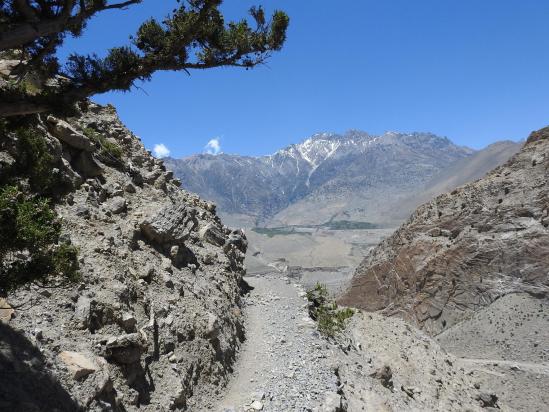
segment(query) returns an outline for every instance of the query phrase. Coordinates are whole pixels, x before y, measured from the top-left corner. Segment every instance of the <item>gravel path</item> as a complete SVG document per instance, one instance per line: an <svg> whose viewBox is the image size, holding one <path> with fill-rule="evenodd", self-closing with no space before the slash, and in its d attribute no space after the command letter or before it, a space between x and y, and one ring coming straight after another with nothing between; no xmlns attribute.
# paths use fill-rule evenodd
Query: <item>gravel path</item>
<svg viewBox="0 0 549 412"><path fill-rule="evenodd" d="M328 408L330 403L338 401L337 388L337 378L332 368L334 350L330 344L317 333L315 323L309 318L306 307L305 293L300 285L293 284L286 278L274 275L266 275L261 277L247 278L248 283L254 288L246 300L245 310L247 339L242 346L235 369L235 373L217 410L222 411L298 411L325 410L319 408L320 404Z"/></svg>

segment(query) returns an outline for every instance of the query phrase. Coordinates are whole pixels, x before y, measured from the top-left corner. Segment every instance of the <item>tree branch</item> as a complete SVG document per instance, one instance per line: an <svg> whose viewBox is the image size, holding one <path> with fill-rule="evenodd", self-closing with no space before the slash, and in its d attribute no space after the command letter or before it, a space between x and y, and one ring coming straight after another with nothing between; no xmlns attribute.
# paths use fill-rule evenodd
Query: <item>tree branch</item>
<svg viewBox="0 0 549 412"><path fill-rule="evenodd" d="M34 23L25 22L0 33L0 51L19 48L28 44L42 37L49 36L67 31L68 27L81 25L87 19L99 12L110 9L122 9L126 7L140 3L143 0L130 0L120 3L102 6L98 6L82 10L77 14L73 16L72 11L74 7L74 0L68 0L62 14L56 18L40 20Z"/></svg>
<svg viewBox="0 0 549 412"><path fill-rule="evenodd" d="M29 22L34 22L38 21L38 17L36 13L36 10L26 1L28 0L14 0L14 5L18 12Z"/></svg>
<svg viewBox="0 0 549 412"><path fill-rule="evenodd" d="M256 20L257 28L251 28L246 20L226 24L218 8L222 0L191 1L189 8L180 8L160 24L151 18L141 25L133 41L133 47L125 46L111 49L106 57L71 55L64 69L51 74L63 76L58 82L44 83L39 94L30 94L20 88L8 88L0 91L0 117L4 117L52 111L66 108L78 101L93 95L113 90L127 91L134 87L137 80L149 80L155 71L177 71L202 70L219 67L243 67L247 69L264 63L273 51L279 50L284 42L289 21L286 13L275 11L271 22L267 24L260 8L249 11ZM129 0L111 4L104 2L88 2L84 0L58 0L67 7L62 12L76 8L76 13L67 19L55 13L46 21L42 21L35 25L26 24L20 25L32 31L28 36L40 39L30 43L31 54L43 61L63 38L64 30L79 30L87 18L100 11L110 9L124 9L143 0ZM8 41L9 32L0 33L0 51ZM54 34L44 35L49 30ZM20 37L11 41L22 41Z"/></svg>
<svg viewBox="0 0 549 412"><path fill-rule="evenodd" d="M58 45L60 44L61 40L59 35L54 35L48 38L48 42L27 62L21 61L20 64L15 67L13 72L18 75L21 80L31 69L35 68L42 63L43 59L49 54L53 52Z"/></svg>
<svg viewBox="0 0 549 412"><path fill-rule="evenodd" d="M101 11L111 9L123 9L129 6L140 3L143 1L141 0L129 0L122 3L115 4L111 5L108 5L104 7L97 11Z"/></svg>

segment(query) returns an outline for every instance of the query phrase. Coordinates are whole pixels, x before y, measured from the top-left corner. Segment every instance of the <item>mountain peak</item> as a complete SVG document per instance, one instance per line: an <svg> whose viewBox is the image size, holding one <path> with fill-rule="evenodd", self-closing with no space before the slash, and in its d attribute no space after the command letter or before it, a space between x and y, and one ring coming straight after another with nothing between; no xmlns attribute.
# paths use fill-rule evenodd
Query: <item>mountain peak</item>
<svg viewBox="0 0 549 412"><path fill-rule="evenodd" d="M169 163L174 171L186 184L189 189L197 192L218 203L221 209L228 213L242 213L262 217L271 217L291 204L311 196L337 198L341 197L368 196L376 190L388 198L394 193L418 188L434 175L455 161L469 156L474 152L470 149L459 147L446 138L429 133L410 133L390 132L376 136L360 130L352 129L341 134L326 132L317 133L298 143L290 145L268 156L249 157L234 155L202 155Z"/></svg>

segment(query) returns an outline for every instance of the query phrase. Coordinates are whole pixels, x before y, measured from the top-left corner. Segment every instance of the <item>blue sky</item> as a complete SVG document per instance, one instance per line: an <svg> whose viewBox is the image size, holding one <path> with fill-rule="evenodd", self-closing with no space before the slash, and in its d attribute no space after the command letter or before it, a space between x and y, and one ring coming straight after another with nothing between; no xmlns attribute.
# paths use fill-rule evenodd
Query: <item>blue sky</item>
<svg viewBox="0 0 549 412"><path fill-rule="evenodd" d="M225 0L223 9L228 17L239 18L254 4L262 4L266 10L283 9L291 16L287 45L264 66L250 70L224 68L192 73L156 73L152 81L129 93L110 93L93 98L97 102L115 104L123 120L151 149L162 142L175 158L201 152L211 139L218 138L223 152L251 155L268 154L320 131L344 132L349 129L361 129L375 134L387 131L428 131L448 137L457 143L479 148L497 140L525 138L531 130L549 125L549 2L545 0L269 0ZM147 16L163 17L173 8L176 0L145 0L143 4L125 12L115 11L104 13L91 21L83 37L67 42L63 52L92 52L123 44Z"/></svg>

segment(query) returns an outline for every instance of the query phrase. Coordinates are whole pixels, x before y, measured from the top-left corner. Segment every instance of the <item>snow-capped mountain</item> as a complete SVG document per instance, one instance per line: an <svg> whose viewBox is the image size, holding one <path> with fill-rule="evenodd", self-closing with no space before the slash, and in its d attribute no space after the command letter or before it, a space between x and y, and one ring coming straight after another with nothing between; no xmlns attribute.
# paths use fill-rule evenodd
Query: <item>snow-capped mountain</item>
<svg viewBox="0 0 549 412"><path fill-rule="evenodd" d="M458 160L468 158L476 152L472 149L455 145L449 139L428 133L406 133L388 132L380 136L374 136L364 132L352 130L344 134L323 133L314 135L299 143L288 146L269 156L253 157L225 154L216 155L200 154L181 159L166 159L166 165L183 181L183 187L217 203L220 211L226 214L243 214L262 221L275 217L281 218L281 223L297 223L284 217L284 210L298 207L297 215L308 214L315 223L322 223L354 207L364 210L363 216L357 219L372 218L367 212L377 208L388 209L405 196L416 191L432 178Z"/></svg>

